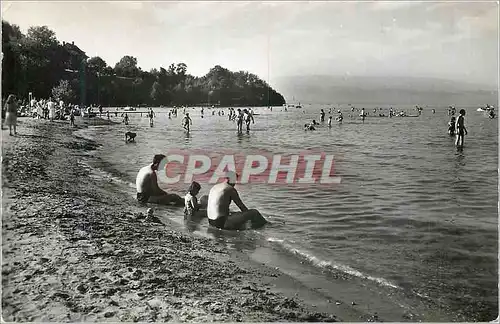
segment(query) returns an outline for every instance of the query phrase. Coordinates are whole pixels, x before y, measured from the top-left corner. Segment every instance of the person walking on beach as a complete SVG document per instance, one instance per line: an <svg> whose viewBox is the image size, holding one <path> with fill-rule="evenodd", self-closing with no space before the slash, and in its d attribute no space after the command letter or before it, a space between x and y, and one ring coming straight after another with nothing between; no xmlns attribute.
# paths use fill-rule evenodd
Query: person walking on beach
<svg viewBox="0 0 500 324"><path fill-rule="evenodd" d="M127 113L125 113L124 117L124 121L125 125L128 125L129 123L129 118Z"/></svg>
<svg viewBox="0 0 500 324"><path fill-rule="evenodd" d="M466 110L462 109L459 111L459 115L456 122L456 146L459 147L463 147L464 141L464 136L467 135L467 130L465 126L465 117L464 119L465 113L465 111Z"/></svg>
<svg viewBox="0 0 500 324"><path fill-rule="evenodd" d="M14 135L18 133L16 129L17 125L17 113L18 107L15 96L16 95L10 94L5 102L6 108L5 124L9 127L9 135L12 136L12 127L14 130Z"/></svg>
<svg viewBox="0 0 500 324"><path fill-rule="evenodd" d="M162 154L156 154L153 158L152 164L151 164L140 169L137 175L136 180L137 200L141 203L152 203L168 205L184 206L184 200L179 196L175 194L169 194L163 190L158 186L157 171L161 162L166 156Z"/></svg>
<svg viewBox="0 0 500 324"><path fill-rule="evenodd" d="M237 191L234 187L238 176L234 171L228 171L225 176L225 182L214 185L211 189L208 196L207 213L209 224L214 227L221 229L233 230L244 229L247 221L251 221L252 225L252 228L260 228L269 222L262 216L258 210L254 209L248 209L241 200ZM229 208L232 201L240 208L241 212L230 212Z"/></svg>

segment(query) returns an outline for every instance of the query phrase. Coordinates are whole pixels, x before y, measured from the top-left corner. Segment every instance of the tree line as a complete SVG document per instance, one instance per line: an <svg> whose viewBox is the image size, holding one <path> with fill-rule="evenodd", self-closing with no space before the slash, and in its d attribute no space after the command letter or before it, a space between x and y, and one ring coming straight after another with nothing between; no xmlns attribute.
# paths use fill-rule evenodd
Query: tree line
<svg viewBox="0 0 500 324"><path fill-rule="evenodd" d="M218 65L212 68L205 76L198 77L187 74L187 65L183 63L172 64L166 69L162 67L144 71L137 65L137 58L125 54L113 68L98 56L89 58L75 43L59 42L54 32L46 26L29 27L25 36L18 26L2 20L2 41L3 55L2 66L2 87L4 96L12 93L21 98L27 98L30 91L35 98L46 98L50 97L70 103L85 105L124 106L197 105L202 104L228 106L273 106L285 104L284 98L256 75L245 71L233 72Z"/></svg>

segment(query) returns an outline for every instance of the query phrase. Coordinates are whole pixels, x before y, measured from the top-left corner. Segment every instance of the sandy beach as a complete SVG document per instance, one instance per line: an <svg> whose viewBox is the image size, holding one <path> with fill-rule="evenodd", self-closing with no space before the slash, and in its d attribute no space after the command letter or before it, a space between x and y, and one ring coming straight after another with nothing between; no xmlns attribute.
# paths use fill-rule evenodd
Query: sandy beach
<svg viewBox="0 0 500 324"><path fill-rule="evenodd" d="M2 243L3 251L2 278L3 321L265 321L336 321L340 319L330 312L319 312L318 307L300 299L302 293L313 297L313 292L305 290L277 270L253 263L207 239L195 237L174 229L170 224L146 220L144 211L129 197L125 197L113 188L113 184L98 182L90 176L90 170L81 163L82 155L96 147L96 143L72 136L73 129L63 122L52 122L25 118L20 120L17 136L3 136L2 169L3 191ZM371 320L366 314L356 320Z"/></svg>

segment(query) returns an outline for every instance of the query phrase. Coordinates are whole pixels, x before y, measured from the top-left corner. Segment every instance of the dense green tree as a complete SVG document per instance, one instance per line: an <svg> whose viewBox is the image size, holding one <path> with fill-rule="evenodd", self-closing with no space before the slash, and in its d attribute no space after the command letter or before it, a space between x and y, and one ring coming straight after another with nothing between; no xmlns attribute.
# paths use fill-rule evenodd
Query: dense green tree
<svg viewBox="0 0 500 324"><path fill-rule="evenodd" d="M74 91L72 90L68 80L61 80L58 86L54 87L52 90L52 95L53 99L58 100L62 100L65 102L71 102L74 98Z"/></svg>
<svg viewBox="0 0 500 324"><path fill-rule="evenodd" d="M126 55L112 68L99 56L89 58L73 43L59 43L54 32L45 26L29 28L27 34L23 35L18 27L2 20L2 42L4 57L2 63L2 86L4 94L14 93L23 98L27 98L30 91L37 98L46 98L52 95L80 104L97 104L107 106L142 105L191 105L208 104L260 106L265 105L280 105L284 103L284 98L266 83L255 75L244 71L232 72L218 65L214 67L203 77L196 77L189 74L186 63L172 63L166 68L153 68L149 72L140 70L136 57Z"/></svg>
<svg viewBox="0 0 500 324"><path fill-rule="evenodd" d="M103 59L98 56L90 58L87 62L87 64L89 71L94 72L92 73L104 74L107 66L106 62Z"/></svg>
<svg viewBox="0 0 500 324"><path fill-rule="evenodd" d="M125 55L127 56L122 57L118 63L116 63L114 70L116 74L116 75L124 77L131 77L131 78L135 77L139 75L139 70L137 66L137 58L131 56Z"/></svg>

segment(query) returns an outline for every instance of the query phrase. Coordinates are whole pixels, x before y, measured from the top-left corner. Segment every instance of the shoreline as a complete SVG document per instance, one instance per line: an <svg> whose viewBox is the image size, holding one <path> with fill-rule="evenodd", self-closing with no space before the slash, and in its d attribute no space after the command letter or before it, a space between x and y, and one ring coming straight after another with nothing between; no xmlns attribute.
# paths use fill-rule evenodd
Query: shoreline
<svg viewBox="0 0 500 324"><path fill-rule="evenodd" d="M4 136L2 157L3 203L2 233L3 241L3 320L11 321L214 321L338 321L335 315L315 311L313 306L295 298L288 297L273 288L273 280L291 280L275 269L247 262L232 251L227 251L215 242L178 231L169 226L143 220L144 213L130 197L124 197L112 184L100 183L89 176L91 171L79 162L82 153L96 149L97 143L74 137L71 133L75 130L66 123L20 118L17 136Z"/></svg>
<svg viewBox="0 0 500 324"><path fill-rule="evenodd" d="M73 320L96 321L104 318L117 321L141 321L151 319L162 321L344 321L357 322L390 321L408 322L421 321L446 321L450 319L426 302L406 299L401 292L378 288L357 278L340 273L333 273L333 280L327 280L321 270L314 271L289 255L283 255L266 247L252 254L227 248L214 240L191 233L183 226L165 216L160 218L163 225L143 220L147 208L138 205L132 195L125 194L119 184L105 180L87 162L103 162L91 152L101 145L91 140L78 136L76 131L92 126L107 125L107 120L96 117L89 120L77 119L77 127L70 127L68 122L52 122L22 117L18 137L4 138L3 164L4 204L3 234L4 264L4 313L18 320ZM51 257L41 251L24 245L39 245L40 241L73 262ZM9 159L40 172L24 172L19 180L13 177ZM24 233L19 228L37 218L34 214L41 215L48 225L39 224ZM36 311L26 310L18 306L24 299L12 296L20 293L38 307ZM48 301L34 292L42 283L47 291L46 281L52 284ZM29 281L35 279L35 289L28 285L25 290L13 289L15 285L23 282L23 278ZM45 307L65 308L67 314L46 313ZM73 270L55 274L54 264ZM51 302L60 292L64 298L55 307ZM111 271L111 275L100 276L92 275L92 269L102 274ZM90 264L90 270L82 271L79 263ZM62 280L69 282L71 288L55 284ZM66 178L59 170L66 170L71 176ZM212 308L212 300L223 300ZM41 231L38 227L46 228L50 225L52 230ZM14 238L28 236L19 243ZM201 290L205 292L202 296L192 293ZM23 206L34 200L36 206ZM77 257L68 254L65 250L74 251ZM45 237L55 231L61 235ZM215 273L217 280L213 280L208 276ZM74 303L85 305L74 309ZM64 186L62 193L56 184ZM30 315L15 315L22 311ZM52 172L47 172L47 167L52 167ZM123 272L124 267L132 270Z"/></svg>

